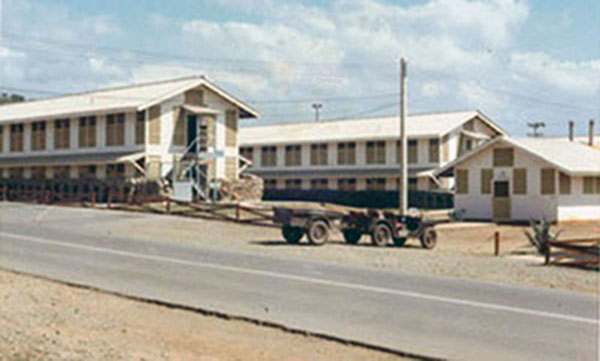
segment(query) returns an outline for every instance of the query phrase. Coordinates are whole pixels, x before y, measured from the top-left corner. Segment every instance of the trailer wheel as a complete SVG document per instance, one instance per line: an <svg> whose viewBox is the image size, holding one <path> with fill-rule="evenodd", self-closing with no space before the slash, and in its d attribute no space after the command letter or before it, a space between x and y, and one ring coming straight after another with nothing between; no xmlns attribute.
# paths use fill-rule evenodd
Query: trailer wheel
<svg viewBox="0 0 600 361"><path fill-rule="evenodd" d="M356 229L344 229L343 232L343 236L346 243L354 245L358 243L360 240L362 236L362 232L360 230Z"/></svg>
<svg viewBox="0 0 600 361"><path fill-rule="evenodd" d="M282 229L282 234L287 243L292 244L298 244L302 238L304 234L304 230L302 228L298 227L288 226L284 226Z"/></svg>
<svg viewBox="0 0 600 361"><path fill-rule="evenodd" d="M393 240L395 246L398 247L403 247L405 244L407 240L407 238L405 237L394 237Z"/></svg>
<svg viewBox="0 0 600 361"><path fill-rule="evenodd" d="M387 246L392 238L392 233L390 227L384 223L380 223L375 226L372 231L371 235L373 244L377 246L382 247Z"/></svg>
<svg viewBox="0 0 600 361"><path fill-rule="evenodd" d="M428 229L422 234L420 239L422 247L426 249L432 249L436 246L437 240L437 232L433 229Z"/></svg>
<svg viewBox="0 0 600 361"><path fill-rule="evenodd" d="M321 245L325 244L328 240L329 236L329 225L323 220L317 220L310 222L309 227L307 231L307 235L310 243L314 245Z"/></svg>

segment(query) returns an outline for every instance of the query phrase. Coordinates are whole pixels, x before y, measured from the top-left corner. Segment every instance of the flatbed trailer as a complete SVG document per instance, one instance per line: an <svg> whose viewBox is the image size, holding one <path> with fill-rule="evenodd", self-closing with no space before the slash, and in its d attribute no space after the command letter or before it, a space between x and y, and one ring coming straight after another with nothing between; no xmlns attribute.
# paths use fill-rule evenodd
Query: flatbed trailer
<svg viewBox="0 0 600 361"><path fill-rule="evenodd" d="M289 244L298 244L306 234L310 243L314 245L322 245L328 242L331 232L336 229L343 234L345 242L349 244L357 244L363 236L368 235L374 245L382 247L392 244L399 247L404 245L408 238L418 238L423 248L430 249L434 248L437 242L437 233L434 228L438 221L427 220L420 216L401 216L394 213L370 209L364 212L353 211L345 212L316 209L297 209L285 207L274 207L274 222L282 226L282 235Z"/></svg>

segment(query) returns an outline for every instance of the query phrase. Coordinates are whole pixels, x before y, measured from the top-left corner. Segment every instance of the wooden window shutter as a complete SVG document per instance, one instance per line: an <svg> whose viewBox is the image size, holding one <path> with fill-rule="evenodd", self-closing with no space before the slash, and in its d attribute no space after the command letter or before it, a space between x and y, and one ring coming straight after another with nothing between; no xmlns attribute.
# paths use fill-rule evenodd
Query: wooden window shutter
<svg viewBox="0 0 600 361"><path fill-rule="evenodd" d="M559 174L559 190L560 194L571 194L571 177L561 172Z"/></svg>
<svg viewBox="0 0 600 361"><path fill-rule="evenodd" d="M590 176L587 176L583 178L583 193L586 194L593 194L595 191L595 186L594 181L595 183L595 178Z"/></svg>
<svg viewBox="0 0 600 361"><path fill-rule="evenodd" d="M493 177L493 169L481 169L481 194L491 194L492 183Z"/></svg>
<svg viewBox="0 0 600 361"><path fill-rule="evenodd" d="M527 194L527 169L525 168L517 168L513 169L513 194Z"/></svg>
<svg viewBox="0 0 600 361"><path fill-rule="evenodd" d="M456 172L456 193L459 194L467 194L469 191L469 187L468 170L466 169L457 169Z"/></svg>
<svg viewBox="0 0 600 361"><path fill-rule="evenodd" d="M186 119L186 115L184 111L180 108L176 108L174 111L173 116L175 122L174 133L173 144L182 146L186 146L186 131L185 127Z"/></svg>
<svg viewBox="0 0 600 361"><path fill-rule="evenodd" d="M161 114L161 109L160 105L156 105L150 108L149 117L149 143L155 145L160 144L161 138L161 126L160 122Z"/></svg>
<svg viewBox="0 0 600 361"><path fill-rule="evenodd" d="M116 132L116 145L117 145L121 146L125 144L125 114L122 113L117 115Z"/></svg>
<svg viewBox="0 0 600 361"><path fill-rule="evenodd" d="M368 164L372 164L375 163L375 142L367 142L366 147L366 160Z"/></svg>
<svg viewBox="0 0 600 361"><path fill-rule="evenodd" d="M595 180L596 178L596 193L599 194L600 194L600 177L596 177Z"/></svg>
<svg viewBox="0 0 600 361"><path fill-rule="evenodd" d="M541 169L541 194L545 195L554 194L555 194L555 170L550 168L543 168L545 169Z"/></svg>
<svg viewBox="0 0 600 361"><path fill-rule="evenodd" d="M225 142L226 146L230 146L233 147L237 146L237 137L238 123L237 110L227 110L226 113L225 126L226 124L226 132L225 136L226 136Z"/></svg>
<svg viewBox="0 0 600 361"><path fill-rule="evenodd" d="M493 167L512 167L514 164L514 149L510 148L495 148L493 151Z"/></svg>
<svg viewBox="0 0 600 361"><path fill-rule="evenodd" d="M429 162L431 163L435 163L439 162L439 139L430 139L429 142L429 150L428 148L429 154Z"/></svg>
<svg viewBox="0 0 600 361"><path fill-rule="evenodd" d="M413 164L418 162L418 144L417 140L409 140L407 145L408 149L408 163L409 163ZM401 149L398 154L401 155Z"/></svg>

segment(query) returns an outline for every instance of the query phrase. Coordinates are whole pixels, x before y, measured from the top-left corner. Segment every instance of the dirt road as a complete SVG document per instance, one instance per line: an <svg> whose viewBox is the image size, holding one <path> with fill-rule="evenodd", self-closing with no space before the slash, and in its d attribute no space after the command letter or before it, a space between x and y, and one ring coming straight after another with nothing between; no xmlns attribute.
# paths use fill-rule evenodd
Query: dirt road
<svg viewBox="0 0 600 361"><path fill-rule="evenodd" d="M208 361L227 360L367 360L403 360L397 356L311 337L287 333L273 328L263 327L241 321L228 320L131 300L100 292L79 288L5 271L0 271L0 298L2 305L0 316L0 359L9 361L44 360L192 360Z"/></svg>

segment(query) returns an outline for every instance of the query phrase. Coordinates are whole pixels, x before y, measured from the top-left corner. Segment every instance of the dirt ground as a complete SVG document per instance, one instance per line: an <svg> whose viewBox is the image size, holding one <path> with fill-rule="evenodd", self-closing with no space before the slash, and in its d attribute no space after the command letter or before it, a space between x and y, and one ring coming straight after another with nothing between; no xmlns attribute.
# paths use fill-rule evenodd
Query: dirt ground
<svg viewBox="0 0 600 361"><path fill-rule="evenodd" d="M119 211L110 212L120 212L123 216L116 226L123 232L134 238L162 242L172 242L203 247L249 252L279 257L347 264L371 268L400 270L411 273L463 277L517 285L554 288L599 294L599 272L554 266L543 266L543 257L536 254L523 232L530 227L511 225L497 225L489 223L455 223L438 225L438 246L433 250L423 250L417 240L409 240L405 247L378 248L371 246L369 237L364 237L357 246L345 245L340 234L335 235L329 244L321 247L309 246L305 239L300 245L290 245L284 242L279 229L254 226L195 218ZM587 237L600 234L600 221L564 223L553 227L553 231L563 229L560 238ZM496 230L501 234L500 257L493 257L493 237ZM111 233L102 224L97 227L92 225L82 225L82 232Z"/></svg>
<svg viewBox="0 0 600 361"><path fill-rule="evenodd" d="M380 361L405 359L394 355L307 336L288 333L272 328L258 326L247 322L223 319L136 301L92 290L77 288L58 283L0 270L0 297L3 312L0 312L0 360L12 361L49 360L189 360L202 361L235 360L373 360Z"/></svg>

